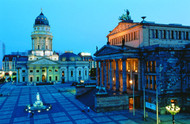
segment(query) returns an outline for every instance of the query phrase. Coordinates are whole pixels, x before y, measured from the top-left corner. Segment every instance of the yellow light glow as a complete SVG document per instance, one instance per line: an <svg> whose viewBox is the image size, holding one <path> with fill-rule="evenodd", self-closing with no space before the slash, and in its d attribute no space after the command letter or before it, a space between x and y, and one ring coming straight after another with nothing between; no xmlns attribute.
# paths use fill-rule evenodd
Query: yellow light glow
<svg viewBox="0 0 190 124"><path fill-rule="evenodd" d="M133 83L131 79L129 82L131 85Z"/></svg>
<svg viewBox="0 0 190 124"><path fill-rule="evenodd" d="M39 113L42 111L38 110Z"/></svg>
<svg viewBox="0 0 190 124"><path fill-rule="evenodd" d="M135 72L138 72L136 69Z"/></svg>
<svg viewBox="0 0 190 124"><path fill-rule="evenodd" d="M115 80L114 76L113 78L113 82Z"/></svg>
<svg viewBox="0 0 190 124"><path fill-rule="evenodd" d="M130 70L127 71L130 72Z"/></svg>
<svg viewBox="0 0 190 124"><path fill-rule="evenodd" d="M10 76L12 76L12 71L9 71Z"/></svg>

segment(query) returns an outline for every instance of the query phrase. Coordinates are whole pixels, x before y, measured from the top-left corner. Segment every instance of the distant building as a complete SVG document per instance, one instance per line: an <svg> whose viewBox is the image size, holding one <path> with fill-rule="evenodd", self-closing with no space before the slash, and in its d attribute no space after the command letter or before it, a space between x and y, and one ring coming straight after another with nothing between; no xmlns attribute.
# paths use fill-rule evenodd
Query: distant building
<svg viewBox="0 0 190 124"><path fill-rule="evenodd" d="M136 108L143 107L143 92L145 89L146 104L146 108L150 109L155 111L156 103L156 90L158 90L159 102L159 112L162 114L166 113L165 106L171 103L169 101L174 101L184 110L190 110L190 52L190 26L185 26L177 24L160 24L147 22L143 20L142 22L134 22L130 18L129 20L123 19L107 36L108 40L107 45L105 45L99 50L95 53L97 65L97 85L106 87L107 90L119 91L124 93L128 93L128 102L129 108L133 108L133 98L131 94L132 87L134 82L135 96L135 104Z"/></svg>
<svg viewBox="0 0 190 124"><path fill-rule="evenodd" d="M40 16L36 17L34 27L33 25L34 30L31 35L32 45L32 49L28 54L27 56L22 56L26 54L25 53L17 52L15 52L11 55L5 55L3 61L3 67L4 77L8 78L8 77L17 82L17 83L22 82L27 82L31 84L40 83L61 82L78 82L81 80L87 81L89 78L89 62L85 61L82 61L81 57L71 52L67 52L61 55L60 55L53 51L52 44L53 36L51 32L50 31L50 27L48 19L46 18L42 12L38 15Z"/></svg>
<svg viewBox="0 0 190 124"><path fill-rule="evenodd" d="M28 52L11 52L11 55L17 55L24 56L28 56Z"/></svg>
<svg viewBox="0 0 190 124"><path fill-rule="evenodd" d="M0 71L2 68L2 63L3 57L5 54L5 44L2 42L0 42Z"/></svg>
<svg viewBox="0 0 190 124"><path fill-rule="evenodd" d="M89 69L90 67L90 69L95 68L96 68L96 64L91 54L86 52L81 52L78 54L82 59L82 61L88 61L90 65Z"/></svg>

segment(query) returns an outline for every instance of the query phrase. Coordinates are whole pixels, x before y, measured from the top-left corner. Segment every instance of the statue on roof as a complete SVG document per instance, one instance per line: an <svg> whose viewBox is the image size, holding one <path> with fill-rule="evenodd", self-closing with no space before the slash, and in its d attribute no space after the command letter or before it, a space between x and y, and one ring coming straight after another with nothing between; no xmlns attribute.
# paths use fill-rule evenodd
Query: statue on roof
<svg viewBox="0 0 190 124"><path fill-rule="evenodd" d="M126 14L121 14L123 15L119 17L119 20L124 21L131 21L131 16L129 14L131 13L127 10L129 9L125 10Z"/></svg>

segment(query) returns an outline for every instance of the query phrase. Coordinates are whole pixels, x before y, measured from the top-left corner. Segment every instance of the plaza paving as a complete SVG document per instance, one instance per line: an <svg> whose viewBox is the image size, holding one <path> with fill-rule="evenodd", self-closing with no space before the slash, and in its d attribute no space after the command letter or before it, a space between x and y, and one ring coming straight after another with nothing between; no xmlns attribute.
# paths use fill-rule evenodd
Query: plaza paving
<svg viewBox="0 0 190 124"><path fill-rule="evenodd" d="M1 87L0 92L5 95L0 97L0 124L12 123L19 124L41 124L45 123L76 124L100 123L115 124L136 124L141 123L152 124L156 122L150 119L146 122L142 121L142 115L137 113L135 117L128 111L117 111L102 113L96 113L92 110L83 112L81 111L84 107L84 104L83 104L75 98L75 87L71 87L71 86L66 84L46 86L16 86L8 83ZM52 109L47 112L35 113L32 118L28 117L28 113L23 110L27 104L33 104L36 99L36 94L38 91L43 102L52 104ZM61 88L63 92L57 92ZM182 122L185 123L187 122Z"/></svg>

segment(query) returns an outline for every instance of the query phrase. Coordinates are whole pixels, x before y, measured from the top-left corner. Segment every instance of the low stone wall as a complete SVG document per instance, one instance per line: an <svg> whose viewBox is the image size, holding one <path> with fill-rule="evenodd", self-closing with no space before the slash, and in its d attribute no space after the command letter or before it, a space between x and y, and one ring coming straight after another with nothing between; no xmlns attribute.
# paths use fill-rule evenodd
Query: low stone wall
<svg viewBox="0 0 190 124"><path fill-rule="evenodd" d="M119 110L128 109L128 104L129 104L128 100L128 96L126 95L110 95L112 96L106 95L96 95L95 98L95 111L98 112L103 112L108 111Z"/></svg>
<svg viewBox="0 0 190 124"><path fill-rule="evenodd" d="M90 91L96 87L89 87L91 86L85 87L87 86L79 86L81 85L78 86L77 84L76 89L76 95L74 96L78 97Z"/></svg>

